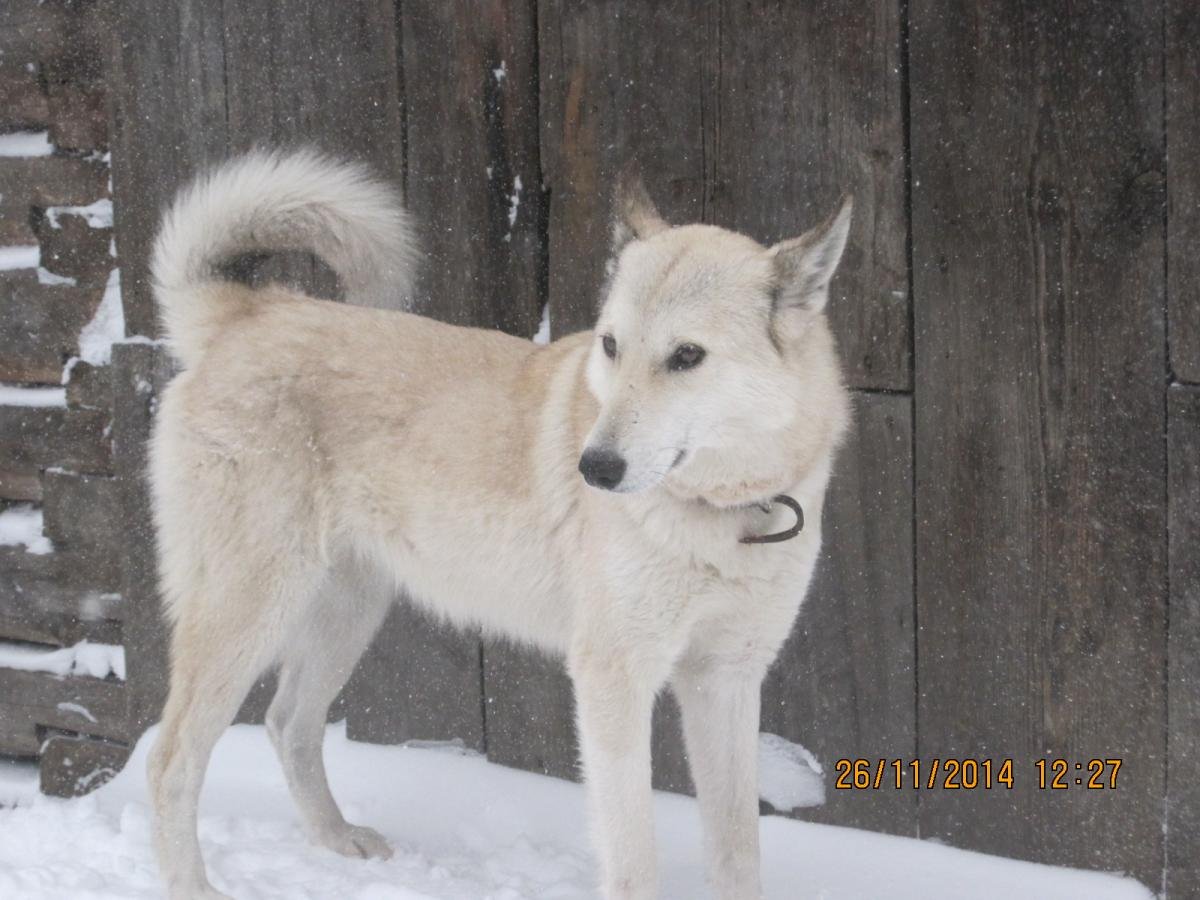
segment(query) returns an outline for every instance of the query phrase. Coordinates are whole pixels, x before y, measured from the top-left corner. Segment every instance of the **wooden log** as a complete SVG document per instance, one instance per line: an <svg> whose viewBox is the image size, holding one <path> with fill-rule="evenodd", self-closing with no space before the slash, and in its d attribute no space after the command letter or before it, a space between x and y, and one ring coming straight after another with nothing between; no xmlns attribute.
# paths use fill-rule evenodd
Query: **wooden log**
<svg viewBox="0 0 1200 900"><path fill-rule="evenodd" d="M121 771L130 756L130 748L125 744L80 736L55 734L44 742L39 763L40 790L45 795L67 798L82 796L101 787Z"/></svg>
<svg viewBox="0 0 1200 900"><path fill-rule="evenodd" d="M123 618L118 590L120 585L119 577L107 581L108 571L91 571L84 563L84 558L67 549L56 548L54 552L46 554L29 553L23 547L1 546L0 551L0 602L25 604L41 613L60 615L76 615L87 619Z"/></svg>
<svg viewBox="0 0 1200 900"><path fill-rule="evenodd" d="M46 127L50 118L48 99L46 90L38 76L38 66L32 62L5 60L0 66L0 120L6 128L14 130L33 130Z"/></svg>
<svg viewBox="0 0 1200 900"><path fill-rule="evenodd" d="M25 245L37 242L30 224L32 218L49 206L87 205L107 195L108 167L98 160L64 156L28 158L0 157L0 237L6 245Z"/></svg>
<svg viewBox="0 0 1200 900"><path fill-rule="evenodd" d="M0 8L0 55L33 60L41 59L67 52L70 31L67 21L68 16L66 4L58 2L43 2L39 0L7 0Z"/></svg>
<svg viewBox="0 0 1200 900"><path fill-rule="evenodd" d="M126 685L121 681L80 676L59 676L42 672L29 672L0 668L0 719L8 723L25 723L32 727L48 727L126 742L131 737L126 713Z"/></svg>
<svg viewBox="0 0 1200 900"><path fill-rule="evenodd" d="M43 474L43 529L57 549L70 551L77 562L96 583L110 584L120 581L122 546L127 538L121 519L117 480L111 476L87 475L54 469Z"/></svg>
<svg viewBox="0 0 1200 900"><path fill-rule="evenodd" d="M71 278L84 285L105 285L115 262L110 253L113 234L111 227L94 227L99 223L85 215L70 213L56 213L52 216L38 211L34 218L34 230L38 238L41 266L56 275Z"/></svg>
<svg viewBox="0 0 1200 900"><path fill-rule="evenodd" d="M1168 215L1167 220L1167 285L1169 312L1170 364L1175 377L1184 382L1200 383L1200 255L1195 251L1200 244L1200 159L1194 149L1200 144L1200 21L1194 5L1186 0L1165 0L1166 80L1166 118Z"/></svg>
<svg viewBox="0 0 1200 900"><path fill-rule="evenodd" d="M7 488L7 479L22 476L38 479L40 471L50 467L61 467L75 472L104 473L112 469L111 444L106 435L110 417L107 411L99 409L72 410L61 407L34 407L0 406L0 474L0 495L10 499L41 499L40 485L34 498L10 494Z"/></svg>
<svg viewBox="0 0 1200 900"><path fill-rule="evenodd" d="M0 638L66 646L84 640L117 644L122 643L120 621L124 614L122 600L119 594L119 574L94 568L85 556L59 547L49 554L30 553L19 547L1 547L0 552Z"/></svg>
<svg viewBox="0 0 1200 900"><path fill-rule="evenodd" d="M9 708L6 704L0 703L0 755L21 758L35 758L39 755L41 743L38 736L36 723L22 711Z"/></svg>
<svg viewBox="0 0 1200 900"><path fill-rule="evenodd" d="M66 400L69 408L111 409L112 399L112 388L110 370L108 365L98 366L79 360L71 366L66 387Z"/></svg>
<svg viewBox="0 0 1200 900"><path fill-rule="evenodd" d="M24 207L26 217L30 207L65 206L86 205L107 196L108 167L102 162L94 159L64 156L49 157L0 157L0 190L7 204L17 204Z"/></svg>
<svg viewBox="0 0 1200 900"><path fill-rule="evenodd" d="M1175 385L1168 392L1168 453L1170 629L1168 642L1167 781L1166 818L1167 862L1165 874L1165 896L1172 898L1191 897L1200 893L1200 757L1197 753L1197 737L1200 733L1200 388Z"/></svg>
<svg viewBox="0 0 1200 900"><path fill-rule="evenodd" d="M22 467L16 470L6 471L0 470L0 499L16 501L31 501L38 502L41 498L41 486L40 477L37 471Z"/></svg>
<svg viewBox="0 0 1200 900"><path fill-rule="evenodd" d="M914 250L919 754L924 759L1013 758L1015 789L921 792L920 834L960 846L1056 864L1120 870L1158 886L1163 865L1166 604L1164 422L1162 16L1153 0L1093 3L1069 16L1053 5L975 4L952 17L934 0L911 3L912 246ZM1073 781L1067 791L1039 790L1034 760L1056 758L1086 766L1091 759L1123 758L1117 790L1081 790Z"/></svg>
<svg viewBox="0 0 1200 900"><path fill-rule="evenodd" d="M72 80L68 81L53 81L48 86L48 99L50 110L49 138L56 147L65 150L103 152L108 149L108 126L107 93L101 80Z"/></svg>
<svg viewBox="0 0 1200 900"><path fill-rule="evenodd" d="M103 297L104 283L73 285L64 284L42 285L33 270L0 272L0 381L59 384L66 359L77 355L80 331L92 318Z"/></svg>
<svg viewBox="0 0 1200 900"><path fill-rule="evenodd" d="M0 640L22 641L60 646L68 646L85 640L97 643L122 644L121 622L111 619L84 619L78 616L58 613L43 613L22 603L14 603L0 583ZM3 577L0 582L9 580Z"/></svg>

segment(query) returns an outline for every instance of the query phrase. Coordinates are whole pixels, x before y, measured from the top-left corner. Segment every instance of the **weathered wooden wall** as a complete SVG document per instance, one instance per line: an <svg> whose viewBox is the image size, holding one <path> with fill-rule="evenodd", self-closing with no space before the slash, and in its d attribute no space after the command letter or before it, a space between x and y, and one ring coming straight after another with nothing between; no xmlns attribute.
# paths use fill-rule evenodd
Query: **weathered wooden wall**
<svg viewBox="0 0 1200 900"><path fill-rule="evenodd" d="M912 224L915 311L915 463L917 531L918 749L921 757L996 756L1017 760L1019 781L1014 791L928 792L920 801L921 834L1045 861L1123 869L1154 885L1162 873L1166 713L1166 537L1164 274L1164 203L1162 10L1157 2L1095 2L1078 9L981 3L956 17L931 0L911 5ZM1050 756L1077 763L1111 756L1125 761L1119 790L1039 790L1032 761Z"/></svg>
<svg viewBox="0 0 1200 900"><path fill-rule="evenodd" d="M121 594L121 538L111 432L110 371L99 354L84 350L83 333L102 309L115 263L110 254L112 227L103 214L108 192L104 6L95 0L12 0L0 5L0 157L0 245L11 259L0 269L0 501L0 515L42 522L40 548L6 538L0 548L0 648L28 654L25 664L37 669L54 668L50 660L84 641L109 645L116 660L128 610ZM52 793L76 793L80 777L95 787L105 776L87 777L93 763L122 755L133 733L126 718L126 686L115 671L103 677L0 668L0 755L40 758L43 788ZM25 258L19 265L10 262L16 250ZM59 764L68 755L78 768Z"/></svg>
<svg viewBox="0 0 1200 900"><path fill-rule="evenodd" d="M1029 859L1130 872L1174 897L1200 895L1197 852L1200 619L1196 555L1200 282L1195 257L1200 158L1195 149L1200 47L1192 8L1183 0L1094 0L1081 4L967 4L950 16L935 0L868 0L862 3L492 0L481 3L279 0L253 4L127 0L114 49L114 180L129 332L155 334L144 263L158 207L195 168L256 143L307 141L366 159L401 184L422 226L429 262L412 306L434 317L531 336L545 307L554 336L590 326L607 245L609 184L619 165L636 156L663 211L675 221L712 221L770 241L803 231L848 191L856 195L855 230L829 306L856 401L856 433L843 453L826 511L827 551L809 601L764 691L763 728L805 743L831 772L837 758L1013 758L1016 789L835 792L805 818L923 836ZM343 699L352 735L376 741L455 736L506 763L570 777L577 771L569 684L560 664L508 645L450 633L401 606L368 652ZM145 546L131 551L126 592L151 625L132 632L147 676L135 718L148 722L162 698L161 638ZM1117 791L1038 791L1035 759L1123 758ZM672 701L665 696L655 722L656 781L685 790L688 782ZM152 349L133 349L118 356L117 389L168 375ZM117 419L144 435L149 407L117 403ZM140 461L127 447L116 469L132 480ZM144 528L144 498L128 483L129 507ZM312 279L304 262L284 274Z"/></svg>

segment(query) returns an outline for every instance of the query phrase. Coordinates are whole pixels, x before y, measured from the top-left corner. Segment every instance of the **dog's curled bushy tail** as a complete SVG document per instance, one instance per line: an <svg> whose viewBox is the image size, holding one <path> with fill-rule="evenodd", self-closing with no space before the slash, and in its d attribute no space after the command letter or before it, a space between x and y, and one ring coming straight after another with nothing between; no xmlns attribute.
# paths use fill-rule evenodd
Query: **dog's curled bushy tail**
<svg viewBox="0 0 1200 900"><path fill-rule="evenodd" d="M151 259L154 289L169 346L185 367L196 361L208 340L223 321L222 292L202 288L228 279L221 266L242 255L296 249L316 254L336 272L348 297L363 305L394 306L409 293L417 251L410 222L395 190L372 177L364 166L339 161L308 149L290 153L255 151L235 159L202 176L181 191L163 217Z"/></svg>

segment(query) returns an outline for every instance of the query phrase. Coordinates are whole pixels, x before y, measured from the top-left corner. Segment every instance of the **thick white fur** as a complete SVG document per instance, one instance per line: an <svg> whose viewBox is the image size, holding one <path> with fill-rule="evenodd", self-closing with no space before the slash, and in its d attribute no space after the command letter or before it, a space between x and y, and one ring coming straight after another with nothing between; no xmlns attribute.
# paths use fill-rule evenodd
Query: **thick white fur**
<svg viewBox="0 0 1200 900"><path fill-rule="evenodd" d="M442 616L565 655L575 686L581 750L604 897L647 900L656 894L648 737L654 696L668 682L679 698L717 896L747 900L759 896L756 751L760 681L791 627L818 557L824 489L850 410L823 310L828 281L845 243L849 211L803 239L771 248L708 225L669 229L638 190L624 194L622 241L598 328L542 347L495 332L452 327L411 315L317 301L273 287L257 291L216 280L221 256L303 237L359 290L381 294L389 260L406 260L411 243L386 189L314 157L257 156L222 170L185 192L164 225L154 265L169 336L185 365L161 402L152 448L152 479L163 588L174 619L171 690L150 768L160 863L172 898L219 898L206 877L195 830L196 803L210 749L262 669L279 666L281 686L267 718L290 787L316 841L346 854L387 855L382 836L344 821L328 789L320 756L324 713L399 591ZM619 493L588 488L576 468L587 442L624 455L629 469ZM755 506L784 491L804 505L807 527L786 544L745 545L738 538L790 525L790 512ZM664 363L681 341L702 345L708 356L693 370L671 373ZM613 361L601 349L604 334L618 344Z"/></svg>
<svg viewBox="0 0 1200 900"><path fill-rule="evenodd" d="M255 151L206 174L182 190L163 218L152 256L152 274L161 315L175 355L188 366L197 360L210 335L219 328L225 308L194 300L196 287L219 281L218 267L238 254L289 249L312 251L334 269L348 294L361 305L400 309L410 286L417 248L408 219L395 191L369 176L366 167L333 160L309 149L287 155L268 151Z"/></svg>

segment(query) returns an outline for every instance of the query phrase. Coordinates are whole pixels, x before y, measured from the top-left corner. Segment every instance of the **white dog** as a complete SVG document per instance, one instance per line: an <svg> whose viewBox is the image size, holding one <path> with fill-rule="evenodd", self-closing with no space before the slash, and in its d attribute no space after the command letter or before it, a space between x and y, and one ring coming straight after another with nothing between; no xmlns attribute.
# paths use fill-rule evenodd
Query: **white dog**
<svg viewBox="0 0 1200 900"><path fill-rule="evenodd" d="M356 168L310 154L256 154L232 162L184 190L164 219L152 267L166 335L183 368L162 397L152 447L152 478L162 585L173 629L171 687L150 769L160 865L172 898L220 898L206 877L196 833L197 800L210 751L260 672L277 666L280 684L266 721L292 792L315 841L345 855L388 856L391 850L378 832L346 822L328 788L321 754L326 711L400 591L439 615L565 655L576 693L578 729L603 897L623 900L656 896L650 753L651 707L668 682L680 703L715 893L726 900L759 897L757 750L760 682L793 624L818 557L823 496L850 408L823 308L850 227L849 201L820 228L769 248L716 226L668 227L635 178L619 184L610 277L596 329L541 346L493 331L454 327L409 314L315 300L275 286L254 290L223 278L231 257L282 248L311 250L332 265L352 298L373 306L404 295L415 255L409 225L392 192Z"/></svg>

